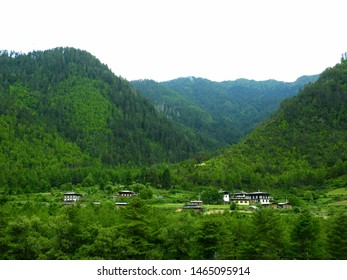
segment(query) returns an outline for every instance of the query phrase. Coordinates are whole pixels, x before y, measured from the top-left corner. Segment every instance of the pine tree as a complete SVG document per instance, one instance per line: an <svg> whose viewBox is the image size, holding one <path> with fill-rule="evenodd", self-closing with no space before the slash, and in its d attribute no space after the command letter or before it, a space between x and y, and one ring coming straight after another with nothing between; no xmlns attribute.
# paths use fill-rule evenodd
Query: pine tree
<svg viewBox="0 0 347 280"><path fill-rule="evenodd" d="M305 209L299 216L293 229L291 237L292 245L292 257L295 259L301 259L305 260L314 259L318 259L325 258L322 251L324 247L322 243L321 234L321 229L318 220L311 214L309 210Z"/></svg>
<svg viewBox="0 0 347 280"><path fill-rule="evenodd" d="M346 260L347 258L347 214L343 213L338 214L332 218L331 225L329 228L330 230L328 233L328 248L331 258L334 259Z"/></svg>

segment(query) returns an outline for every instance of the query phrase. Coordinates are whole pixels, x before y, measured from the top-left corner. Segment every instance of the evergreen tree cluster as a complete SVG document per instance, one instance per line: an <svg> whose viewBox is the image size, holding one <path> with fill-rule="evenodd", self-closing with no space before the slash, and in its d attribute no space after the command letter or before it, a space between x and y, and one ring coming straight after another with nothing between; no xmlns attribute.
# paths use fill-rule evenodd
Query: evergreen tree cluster
<svg viewBox="0 0 347 280"><path fill-rule="evenodd" d="M38 202L34 203L29 202L15 203L10 201L0 205L0 259L7 260L66 259L151 260L185 260L190 259L217 260L244 259L267 260L300 259L306 260L325 259L346 259L347 255L346 245L347 235L346 226L347 216L341 212L334 214L331 219L327 220L315 216L307 210L283 214L271 209L264 209L248 214L237 212L219 214L203 215L189 211L177 212L149 206L142 199L134 198L127 207L117 209L111 204L66 207L52 203L48 206Z"/></svg>

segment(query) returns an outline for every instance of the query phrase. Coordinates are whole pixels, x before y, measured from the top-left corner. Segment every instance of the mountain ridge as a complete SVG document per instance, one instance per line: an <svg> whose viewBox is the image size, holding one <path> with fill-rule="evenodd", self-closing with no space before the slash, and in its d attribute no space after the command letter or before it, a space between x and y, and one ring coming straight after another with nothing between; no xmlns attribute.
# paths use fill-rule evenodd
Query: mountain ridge
<svg viewBox="0 0 347 280"><path fill-rule="evenodd" d="M316 190L342 187L346 185L347 157L347 61L343 60L340 64L326 70L322 73L317 81L304 87L298 94L283 101L279 110L241 141L224 149L221 155L212 158L205 162L203 166L196 168L189 163L179 168L182 177L185 184L218 186L235 191L260 189L273 191L292 192L300 190ZM186 174L182 176L184 169Z"/></svg>
<svg viewBox="0 0 347 280"><path fill-rule="evenodd" d="M172 185L191 186L213 186L238 190L276 188L308 189L324 187L328 185L341 186L345 183L347 139L345 132L347 123L346 94L347 90L346 61L326 70L318 77L299 77L296 84L268 80L260 84L255 81L239 80L235 83L229 82L214 83L206 79L188 78L160 83L150 81L147 86L151 86L153 96L165 93L165 99L156 104L149 101L140 90L133 87L131 83L114 75L107 67L89 53L71 48L57 48L49 51L30 53L25 55L0 52L0 188L19 190L27 188L34 191L46 190L70 184L92 185L98 183L105 185L107 181L127 181L138 180L144 183L160 181L160 170L151 169L153 165L163 163L168 168L167 164L180 161L194 157L192 166L183 161L179 168L172 171ZM211 148L219 148L225 146L218 157L214 157L207 161L203 153ZM122 172L120 166L137 167L143 165L143 170L129 175L130 171ZM266 111L266 106L276 103L280 110ZM246 122L248 116L257 116L257 121ZM232 115L241 109L242 116ZM267 119L268 114L272 116L264 123L261 118ZM207 164L202 166L196 164L203 161ZM269 96L280 97L274 101ZM248 104L251 97L254 104ZM313 84L308 82L317 79Z"/></svg>
<svg viewBox="0 0 347 280"><path fill-rule="evenodd" d="M189 77L176 79L159 83L153 80L139 80L131 82L141 93L155 104L158 110L164 112L168 117L181 124L186 126L209 139L215 145L207 148L214 149L218 149L237 142L248 133L265 120L278 109L281 101L296 94L305 84L315 81L318 77L318 75L299 77L294 83L286 83L273 80L263 81L258 81L243 79L232 81L214 82L204 78Z"/></svg>
<svg viewBox="0 0 347 280"><path fill-rule="evenodd" d="M132 87L129 82L114 75L109 68L88 52L72 48L56 48L48 51L37 51L26 54L9 53L5 51L0 52L0 139L1 143L0 156L1 160L0 183L1 188L17 189L46 190L50 187L58 187L67 183L80 184L90 174L102 181L115 177L111 168L120 165L136 165L178 161L190 157L200 149L192 134L183 127L175 124L158 112L152 104Z"/></svg>

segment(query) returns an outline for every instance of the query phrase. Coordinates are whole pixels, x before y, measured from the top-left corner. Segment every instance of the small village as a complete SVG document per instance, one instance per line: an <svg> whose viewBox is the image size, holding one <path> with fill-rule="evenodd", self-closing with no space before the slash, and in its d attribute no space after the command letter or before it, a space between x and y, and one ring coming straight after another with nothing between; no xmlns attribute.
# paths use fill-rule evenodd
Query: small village
<svg viewBox="0 0 347 280"><path fill-rule="evenodd" d="M292 204L287 201L275 203L273 199L268 192L263 192L259 191L255 192L242 192L232 193L225 191L220 191L220 193L223 198L223 204L234 205L234 209L239 206L243 209L250 210L256 210L260 207L276 209L292 209ZM126 207L128 204L128 199L138 196L136 192L129 190L121 190L114 196L112 196L112 200L115 200L114 204L116 208L122 207ZM204 212L204 204L202 200L192 200L188 203L184 204L181 208L177 209L177 211L186 210L190 210L198 212ZM81 193L76 193L71 191L64 193L64 197L63 202L65 206L73 205L81 200L85 195ZM94 201L92 205L101 205L101 202Z"/></svg>

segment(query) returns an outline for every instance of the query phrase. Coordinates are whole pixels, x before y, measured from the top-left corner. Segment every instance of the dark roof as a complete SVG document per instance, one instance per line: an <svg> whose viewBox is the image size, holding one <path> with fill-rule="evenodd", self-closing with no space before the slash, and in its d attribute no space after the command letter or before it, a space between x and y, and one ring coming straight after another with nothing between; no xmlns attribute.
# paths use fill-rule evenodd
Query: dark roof
<svg viewBox="0 0 347 280"><path fill-rule="evenodd" d="M278 205L286 205L291 203L288 202L282 202L278 203Z"/></svg>
<svg viewBox="0 0 347 280"><path fill-rule="evenodd" d="M266 192L262 192L258 191L259 192L252 192L247 194L252 195L260 195L264 194L268 195L270 193Z"/></svg>
<svg viewBox="0 0 347 280"><path fill-rule="evenodd" d="M249 193L243 192L236 192L238 193L233 193L233 195L246 195Z"/></svg>
<svg viewBox="0 0 347 280"><path fill-rule="evenodd" d="M67 192L63 194L66 195L73 195L84 196L82 194L73 192Z"/></svg>

